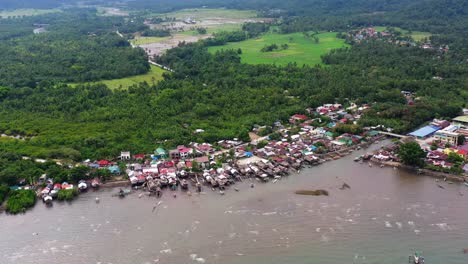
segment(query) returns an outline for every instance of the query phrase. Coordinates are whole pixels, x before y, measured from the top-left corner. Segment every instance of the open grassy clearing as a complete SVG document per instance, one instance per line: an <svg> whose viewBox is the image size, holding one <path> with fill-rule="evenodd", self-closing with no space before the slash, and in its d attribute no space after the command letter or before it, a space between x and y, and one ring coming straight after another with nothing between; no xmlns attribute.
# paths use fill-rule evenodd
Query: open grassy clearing
<svg viewBox="0 0 468 264"><path fill-rule="evenodd" d="M62 12L58 9L17 9L15 10L10 10L0 11L0 17L2 18L13 17L32 16L40 15L50 13Z"/></svg>
<svg viewBox="0 0 468 264"><path fill-rule="evenodd" d="M394 27L395 30L402 32L403 35L409 35L416 41L420 41L424 39L425 38L429 38L432 34L429 32L414 31L410 32L401 28L397 27ZM387 30L388 27L382 26L376 26L378 27L373 27L379 32L381 32Z"/></svg>
<svg viewBox="0 0 468 264"><path fill-rule="evenodd" d="M189 17L196 20L212 18L235 19L240 19L253 18L257 17L257 12L250 10L245 10L223 9L206 9L200 8L202 9L186 9L175 12L160 14L154 14L151 16L162 17L174 17L177 19L181 20L185 19Z"/></svg>
<svg viewBox="0 0 468 264"><path fill-rule="evenodd" d="M127 89L131 86L145 81L150 84L157 82L163 79L162 75L165 71L158 67L151 65L150 71L145 74L127 77L119 79L107 80L103 80L95 82L91 82L91 84L98 83L102 83L106 85L111 89ZM76 83L69 84L73 86L79 85Z"/></svg>
<svg viewBox="0 0 468 264"><path fill-rule="evenodd" d="M266 34L259 38L233 43L229 43L223 46L210 47L209 51L213 53L220 50L233 49L241 49L242 53L241 58L243 63L254 64L270 64L285 65L294 62L300 65L311 65L320 64L321 60L320 56L329 52L330 50L347 46L342 39L336 39L336 32L318 33L319 43L315 43L314 38L307 38L301 33L284 34L270 33ZM281 50L270 52L261 52L262 47L276 43L279 46L283 44L288 44L289 48L285 50Z"/></svg>
<svg viewBox="0 0 468 264"><path fill-rule="evenodd" d="M133 39L129 40L132 44L137 46L147 44L159 42L170 39L170 37L136 37Z"/></svg>

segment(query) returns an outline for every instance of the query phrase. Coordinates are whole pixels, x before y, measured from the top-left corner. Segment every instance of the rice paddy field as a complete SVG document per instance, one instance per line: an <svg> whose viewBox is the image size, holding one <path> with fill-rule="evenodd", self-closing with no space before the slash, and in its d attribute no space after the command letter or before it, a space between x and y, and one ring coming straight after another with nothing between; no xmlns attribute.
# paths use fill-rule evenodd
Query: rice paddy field
<svg viewBox="0 0 468 264"><path fill-rule="evenodd" d="M111 89L127 89L132 86L146 81L148 84L152 84L153 82L157 82L163 79L162 75L165 71L162 69L153 65L151 65L150 71L145 74L127 77L119 79L105 80L90 83L102 83L106 85ZM79 85L76 83L69 84L73 86Z"/></svg>
<svg viewBox="0 0 468 264"><path fill-rule="evenodd" d="M31 16L41 15L43 14L61 12L59 9L18 9L14 10L8 10L0 11L0 18L14 17Z"/></svg>
<svg viewBox="0 0 468 264"><path fill-rule="evenodd" d="M396 30L402 32L402 34L406 35L410 35L415 41L420 41L426 38L429 38L432 34L429 32L414 31L410 32L401 28L395 27ZM379 27L373 27L379 32L381 32L387 30L387 27L381 26L377 26Z"/></svg>
<svg viewBox="0 0 468 264"><path fill-rule="evenodd" d="M243 63L254 64L269 64L286 65L289 63L296 63L299 65L310 65L321 64L321 55L328 53L330 50L349 46L341 39L336 38L336 32L327 32L318 34L319 41L317 44L313 38L305 37L303 33L282 34L272 33L268 33L256 39L250 39L245 41L233 43L229 43L223 46L210 47L209 51L213 53L220 50L233 49L242 49L241 59ZM279 46L286 43L290 48L283 50L279 50L271 52L261 52L262 47L276 43Z"/></svg>

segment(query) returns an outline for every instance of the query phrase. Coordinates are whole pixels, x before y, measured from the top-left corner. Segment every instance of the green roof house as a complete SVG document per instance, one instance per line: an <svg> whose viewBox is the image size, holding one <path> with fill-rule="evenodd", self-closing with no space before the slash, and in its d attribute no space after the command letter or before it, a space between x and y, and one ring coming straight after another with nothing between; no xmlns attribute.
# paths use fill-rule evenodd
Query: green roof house
<svg viewBox="0 0 468 264"><path fill-rule="evenodd" d="M168 153L167 152L167 151L160 147L156 149L154 153L156 157L163 158L167 158Z"/></svg>

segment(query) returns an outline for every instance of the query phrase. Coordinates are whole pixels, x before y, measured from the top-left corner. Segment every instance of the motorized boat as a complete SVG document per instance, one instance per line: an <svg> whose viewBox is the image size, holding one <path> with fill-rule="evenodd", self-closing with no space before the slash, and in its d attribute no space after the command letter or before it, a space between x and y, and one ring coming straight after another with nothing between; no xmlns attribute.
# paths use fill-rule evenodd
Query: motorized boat
<svg viewBox="0 0 468 264"><path fill-rule="evenodd" d="M43 199L43 202L47 204L51 204L53 199L52 196L48 195L44 195L42 199Z"/></svg>
<svg viewBox="0 0 468 264"><path fill-rule="evenodd" d="M52 189L50 189L46 187L47 188L42 189L41 194L44 196L49 194L51 190Z"/></svg>
<svg viewBox="0 0 468 264"><path fill-rule="evenodd" d="M49 193L52 198L56 198L58 196L58 192L59 190L54 188L54 189L49 192L51 193Z"/></svg>
<svg viewBox="0 0 468 264"><path fill-rule="evenodd" d="M129 178L131 184L134 185L138 184L138 178L135 176L133 176Z"/></svg>
<svg viewBox="0 0 468 264"><path fill-rule="evenodd" d="M62 189L67 189L65 190L73 189L73 184L70 184L66 182L63 182L61 185Z"/></svg>
<svg viewBox="0 0 468 264"><path fill-rule="evenodd" d="M117 196L121 197L125 197L127 195L132 191L128 189L120 189L118 193L117 192Z"/></svg>
<svg viewBox="0 0 468 264"><path fill-rule="evenodd" d="M409 257L409 263L420 264L421 264L425 263L425 259L424 258L419 252L415 252L414 255Z"/></svg>
<svg viewBox="0 0 468 264"><path fill-rule="evenodd" d="M80 191L85 191L88 187L87 183L83 180L82 180L78 183L78 187Z"/></svg>
<svg viewBox="0 0 468 264"><path fill-rule="evenodd" d="M184 178L181 182L181 189L186 190L188 190L188 181L185 179Z"/></svg>
<svg viewBox="0 0 468 264"><path fill-rule="evenodd" d="M100 186L100 182L98 178L94 178L91 183L91 186L94 188L99 188Z"/></svg>

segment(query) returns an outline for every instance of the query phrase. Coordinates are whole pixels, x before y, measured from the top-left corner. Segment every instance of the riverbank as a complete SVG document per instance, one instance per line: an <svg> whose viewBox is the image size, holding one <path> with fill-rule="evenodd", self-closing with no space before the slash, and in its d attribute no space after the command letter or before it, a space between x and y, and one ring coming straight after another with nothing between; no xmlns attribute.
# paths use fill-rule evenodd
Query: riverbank
<svg viewBox="0 0 468 264"><path fill-rule="evenodd" d="M468 218L468 188L454 184L445 186L446 190L439 189L432 179L392 168L367 167L353 161L354 155L361 155L381 146L374 144L369 149L357 151L351 156L328 162L323 166L306 168L290 177L284 177L275 184L257 184L252 189L249 181L236 184L240 192L221 196L216 192L207 190L202 194L178 192L176 199L169 193L158 199L134 192L122 199L113 196L118 189L104 188L96 192L84 193L71 203L56 203L51 207L37 206L27 213L14 216L0 215L2 236L11 238L0 240L0 253L4 258L2 263L59 264L66 258L69 264L90 263L202 263L192 259L202 258L206 264L213 263L235 264L244 263L273 264L307 264L312 259L323 264L350 263L378 263L382 264L407 263L408 257L414 250L422 251L427 260L433 263L465 263L467 257L460 250L467 245L468 232L464 227ZM325 189L331 192L329 196L304 196L293 194L297 189ZM349 183L351 189L339 190L343 182ZM454 195L456 191L463 191L464 196Z"/></svg>
<svg viewBox="0 0 468 264"><path fill-rule="evenodd" d="M399 162L389 161L380 161L376 159L372 158L371 160L372 162L377 164L396 168L400 169L421 175L432 177L434 178L445 179L449 181L458 182L468 182L468 176L460 175L449 174L449 173L435 171L426 169L422 169L415 167L405 165Z"/></svg>

